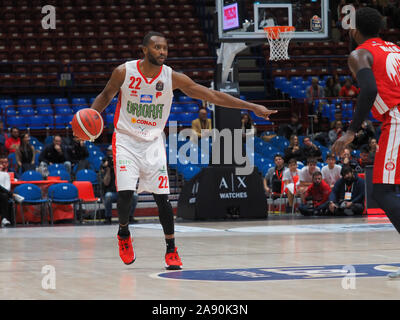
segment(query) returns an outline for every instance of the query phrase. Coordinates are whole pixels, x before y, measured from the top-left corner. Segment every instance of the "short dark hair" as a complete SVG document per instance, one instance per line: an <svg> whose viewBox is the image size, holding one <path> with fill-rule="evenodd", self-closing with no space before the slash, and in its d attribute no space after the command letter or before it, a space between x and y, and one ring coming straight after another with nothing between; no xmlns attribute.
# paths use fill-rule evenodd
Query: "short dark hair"
<svg viewBox="0 0 400 320"><path fill-rule="evenodd" d="M373 37L378 35L382 27L383 23L382 17L380 13L375 9L368 7L364 7L356 10L356 28L363 36L368 37Z"/></svg>
<svg viewBox="0 0 400 320"><path fill-rule="evenodd" d="M320 171L316 171L312 174L312 178L314 178L316 176L322 176L322 173Z"/></svg>
<svg viewBox="0 0 400 320"><path fill-rule="evenodd" d="M288 162L288 166L289 165L293 163L297 165L297 160L295 158L291 158Z"/></svg>
<svg viewBox="0 0 400 320"><path fill-rule="evenodd" d="M307 160L307 164L317 164L317 160L314 158L308 158Z"/></svg>
<svg viewBox="0 0 400 320"><path fill-rule="evenodd" d="M282 154L278 153L274 155L274 160L278 157L283 159L284 158Z"/></svg>
<svg viewBox="0 0 400 320"><path fill-rule="evenodd" d="M333 153L329 153L326 155L326 159L336 159L334 154Z"/></svg>
<svg viewBox="0 0 400 320"><path fill-rule="evenodd" d="M154 31L152 31L148 32L144 37L143 40L142 45L146 47L149 44L151 37L156 36L162 37L166 39L166 38L162 33Z"/></svg>
<svg viewBox="0 0 400 320"><path fill-rule="evenodd" d="M346 165L342 167L341 172L341 176L343 177L349 173L354 173L354 169L349 165Z"/></svg>

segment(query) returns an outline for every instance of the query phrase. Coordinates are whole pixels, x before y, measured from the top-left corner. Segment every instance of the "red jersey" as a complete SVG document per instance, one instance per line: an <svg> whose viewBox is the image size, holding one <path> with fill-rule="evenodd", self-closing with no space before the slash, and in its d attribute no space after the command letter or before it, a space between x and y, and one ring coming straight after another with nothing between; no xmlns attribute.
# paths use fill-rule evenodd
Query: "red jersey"
<svg viewBox="0 0 400 320"><path fill-rule="evenodd" d="M328 201L330 193L331 193L331 189L327 183L323 180L322 180L319 186L314 185L314 183L310 185L307 189L305 193L305 198L312 196L312 199L314 207L317 207Z"/></svg>
<svg viewBox="0 0 400 320"><path fill-rule="evenodd" d="M371 38L366 41L356 48L356 50L363 49L367 50L372 54L373 58L372 70L375 76L378 93L372 109L373 116L378 120L383 121L387 120L389 110L396 106L400 106L400 47L399 47L391 42L384 41L379 38Z"/></svg>

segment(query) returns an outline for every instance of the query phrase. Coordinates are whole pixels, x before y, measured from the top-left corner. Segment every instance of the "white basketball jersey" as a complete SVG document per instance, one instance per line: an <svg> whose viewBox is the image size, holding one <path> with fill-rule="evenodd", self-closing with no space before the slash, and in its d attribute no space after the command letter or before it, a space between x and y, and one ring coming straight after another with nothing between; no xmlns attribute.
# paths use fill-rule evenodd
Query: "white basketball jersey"
<svg viewBox="0 0 400 320"><path fill-rule="evenodd" d="M114 119L114 126L117 132L123 133L147 141L152 141L161 136L169 116L173 97L172 82L172 69L164 64L161 68L160 73L151 79L145 77L142 73L139 66L140 60L125 62L126 72L125 80L120 89L119 97Z"/></svg>

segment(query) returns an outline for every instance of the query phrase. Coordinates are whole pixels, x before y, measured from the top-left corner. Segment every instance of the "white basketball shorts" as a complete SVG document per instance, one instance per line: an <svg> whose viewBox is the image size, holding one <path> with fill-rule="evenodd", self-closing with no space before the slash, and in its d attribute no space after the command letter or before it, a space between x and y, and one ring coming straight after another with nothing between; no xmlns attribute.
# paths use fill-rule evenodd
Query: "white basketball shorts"
<svg viewBox="0 0 400 320"><path fill-rule="evenodd" d="M147 192L158 194L170 194L167 167L167 160L164 142L161 136L155 140L150 142L138 140L131 136L118 132L114 132L112 143L116 185L117 191L131 190L135 191L139 180L138 193Z"/></svg>

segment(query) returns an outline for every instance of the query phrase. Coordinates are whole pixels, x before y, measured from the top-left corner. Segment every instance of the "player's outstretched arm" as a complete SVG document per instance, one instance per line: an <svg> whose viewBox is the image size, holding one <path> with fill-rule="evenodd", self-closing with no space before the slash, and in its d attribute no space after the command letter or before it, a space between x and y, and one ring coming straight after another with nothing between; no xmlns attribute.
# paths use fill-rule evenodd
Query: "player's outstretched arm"
<svg viewBox="0 0 400 320"><path fill-rule="evenodd" d="M190 78L183 74L173 71L172 78L173 86L173 90L179 89L186 94L186 95L195 99L199 99L204 100L219 106L231 108L243 109L247 109L252 111L259 117L269 120L269 115L277 113L277 110L269 110L264 106L248 102L234 97L228 94L214 90L210 89L195 82Z"/></svg>
<svg viewBox="0 0 400 320"><path fill-rule="evenodd" d="M108 82L103 90L96 98L92 104L91 108L96 110L100 113L109 105L111 101L114 97L119 91L125 79L125 74L126 70L124 64L123 64L114 69Z"/></svg>
<svg viewBox="0 0 400 320"><path fill-rule="evenodd" d="M349 126L349 128L344 135L333 144L332 149L332 153L339 155L345 147L353 141L355 134L359 129L363 121L367 118L376 98L378 92L375 78L372 69L373 58L371 53L363 48L359 50L356 50L351 53L348 60L348 64L351 71L356 77L360 90L357 100L356 107L354 111L353 119Z"/></svg>

